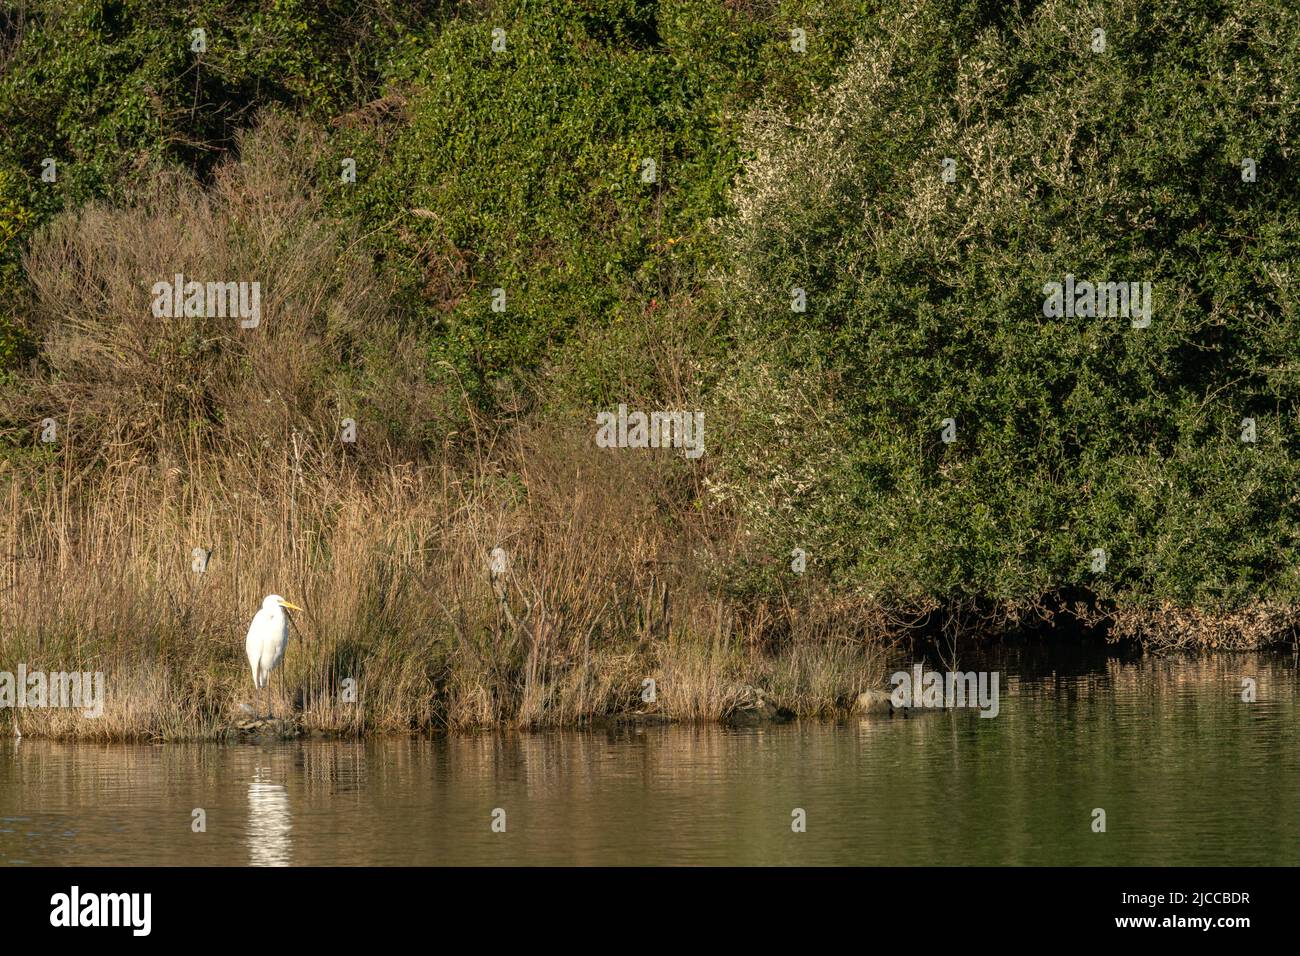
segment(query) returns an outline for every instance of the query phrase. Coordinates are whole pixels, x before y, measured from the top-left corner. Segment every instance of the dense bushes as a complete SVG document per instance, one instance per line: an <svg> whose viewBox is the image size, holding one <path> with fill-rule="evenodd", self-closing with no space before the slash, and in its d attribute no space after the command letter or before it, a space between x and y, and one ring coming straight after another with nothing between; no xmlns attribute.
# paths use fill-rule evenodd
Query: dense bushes
<svg viewBox="0 0 1300 956"><path fill-rule="evenodd" d="M413 20L428 21L437 3L282 0L273 4L215 0L160 4L149 0L42 1L5 5L0 15L0 175L12 178L7 188L39 225L60 209L96 198L120 198L163 164L182 163L201 174L212 169L261 107L279 104L320 119L372 93L383 68L383 55ZM57 181L41 181L42 164L48 157L56 162ZM14 261L17 245L0 245L0 261ZM204 30L204 51L195 52L192 30Z"/></svg>
<svg viewBox="0 0 1300 956"><path fill-rule="evenodd" d="M100 196L118 200L161 166L180 162L205 177L261 106L280 104L330 124L332 160L321 165L321 182L332 184L335 213L356 223L426 329L433 373L468 389L486 407L500 407L500 387L513 373L550 368L549 398L565 405L657 388L660 374L642 343L646 319L710 329L693 307L716 255L705 224L726 209L726 191L739 162L739 128L746 109L762 98L797 106L834 75L871 5L849 0L730 5L700 0L666 3L625 0L580 5L532 0L461 6L447 19L438 4L276 4L270 7L211 1L166 8L126 1L119 3L39 4L7 30L15 42L0 90L0 127L16 131L0 148L0 167L11 166L34 227L62 207ZM59 184L40 183L40 162L48 155L59 161ZM356 158L359 181L345 186L338 175L342 157ZM191 28L207 30L207 52L189 51ZM790 29L807 30L806 52L790 50ZM506 312L493 312L491 289L506 288ZM646 159L655 161L655 182L642 182ZM717 349L697 333L691 352ZM497 27L504 31L504 52L491 48Z"/></svg>
<svg viewBox="0 0 1300 956"><path fill-rule="evenodd" d="M739 157L739 123L747 106L765 95L796 105L831 76L863 13L857 3L789 3L765 9L709 2L568 4L533 0L505 0L478 14L466 14L414 42L395 63L392 90L409 94L401 125L361 117L340 137L340 149L358 158L358 184L337 187L341 208L367 223L381 252L412 294L412 305L428 318L438 354L489 403L496 380L552 362L567 372L554 387L585 405L627 395L627 384L651 380L648 351L636 347L635 327L648 321L648 312L699 294L716 255L706 225L723 210ZM791 52L789 29L801 23L811 35L807 54ZM505 311L492 311L492 289L505 289ZM625 346L614 360L608 346L611 339ZM492 49L497 28L503 50Z"/></svg>
<svg viewBox="0 0 1300 956"><path fill-rule="evenodd" d="M1292 274L1300 241L1300 195L1293 152L1299 113L1288 91L1300 67L1297 14L1273 2L1075 4L1050 2L963 23L957 3L911 2L870 29L839 80L806 116L761 113L750 127L753 147L728 233L733 295L751 345L725 387L731 421L745 414L721 492L745 500L747 517L773 554L802 543L840 578L879 595L1030 602L1057 588L1082 588L1122 603L1224 606L1295 599L1298 593L1295 359L1300 332ZM1149 328L1134 328L1126 317L1045 318L1044 285L1066 277L1152 283L1155 306ZM808 438L829 423L843 435L843 444ZM807 290L807 314L790 312L794 286ZM1257 161L1258 182L1242 182L1244 157ZM1256 421L1257 443L1241 441L1245 417ZM954 183L941 178L944 157L956 159ZM941 440L943 420L955 419L956 441ZM1091 49L1096 27L1105 29L1105 52ZM1105 571L1094 570L1094 548L1105 550Z"/></svg>

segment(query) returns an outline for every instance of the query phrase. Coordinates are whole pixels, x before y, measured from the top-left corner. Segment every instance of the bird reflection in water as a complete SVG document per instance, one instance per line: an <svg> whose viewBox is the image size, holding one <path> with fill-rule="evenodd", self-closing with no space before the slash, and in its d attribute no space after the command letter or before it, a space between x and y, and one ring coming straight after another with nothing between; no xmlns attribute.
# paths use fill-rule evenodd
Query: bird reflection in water
<svg viewBox="0 0 1300 956"><path fill-rule="evenodd" d="M248 839L251 865L264 866L286 866L290 864L292 846L290 832L292 828L287 791L283 785L264 782L262 769L258 768L248 791Z"/></svg>

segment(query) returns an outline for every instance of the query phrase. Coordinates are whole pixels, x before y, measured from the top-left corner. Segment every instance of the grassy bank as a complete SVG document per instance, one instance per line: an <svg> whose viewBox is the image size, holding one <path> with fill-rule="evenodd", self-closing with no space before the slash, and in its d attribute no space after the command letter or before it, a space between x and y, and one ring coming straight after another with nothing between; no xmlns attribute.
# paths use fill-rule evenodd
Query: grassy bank
<svg viewBox="0 0 1300 956"><path fill-rule="evenodd" d="M6 658L34 669L104 671L108 689L104 715L91 721L72 711L0 712L0 719L21 718L23 734L111 738L212 736L226 730L253 696L241 638L263 594L279 590L300 604L283 667L272 684L273 713L299 715L306 727L340 733L572 725L607 716L645 711L687 721L723 717L754 683L774 702L804 715L826 714L881 678L879 626L811 591L757 604L738 602L708 579L708 550L726 542L722 529L700 528L697 515L676 513L677 530L663 520L683 481L670 461L609 470L592 450L559 434L519 430L459 474L427 465L360 474L330 450L307 445L277 461L196 455L163 472L125 462L97 474L73 473L67 455L11 481L0 537L8 550L22 542L5 580ZM500 546L508 557L500 599L491 582L489 551ZM192 547L212 549L205 573L192 570ZM646 679L655 680L656 702L640 699ZM345 695L346 678L355 681L355 698Z"/></svg>

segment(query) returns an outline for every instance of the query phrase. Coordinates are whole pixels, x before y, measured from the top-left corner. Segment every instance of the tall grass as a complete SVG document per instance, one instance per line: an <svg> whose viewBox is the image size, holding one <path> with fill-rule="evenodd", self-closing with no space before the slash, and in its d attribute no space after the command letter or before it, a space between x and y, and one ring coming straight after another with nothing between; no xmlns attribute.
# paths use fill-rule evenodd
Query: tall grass
<svg viewBox="0 0 1300 956"><path fill-rule="evenodd" d="M682 479L677 462L605 456L562 433L520 425L495 452L458 471L432 465L397 467L364 476L310 444L275 460L199 451L165 471L129 459L77 471L72 441L52 458L9 472L0 535L6 558L0 610L4 624L3 659L10 668L105 671L108 691L104 716L88 720L75 711L22 711L22 732L111 738L213 736L224 733L253 694L241 643L249 619L266 593L279 592L306 609L294 619L284 666L271 683L270 711L282 716L297 712L307 727L338 732L558 725L647 709L640 697L643 679L654 678L659 699L651 709L674 718L708 720L724 716L750 683L800 714L828 713L879 676L882 631L808 593L798 603L753 605L731 598L708 576L709 528L690 514L665 514ZM494 589L488 554L503 547L509 566ZM205 572L193 571L190 554L196 546L213 552ZM356 682L356 703L344 699L347 678Z"/></svg>

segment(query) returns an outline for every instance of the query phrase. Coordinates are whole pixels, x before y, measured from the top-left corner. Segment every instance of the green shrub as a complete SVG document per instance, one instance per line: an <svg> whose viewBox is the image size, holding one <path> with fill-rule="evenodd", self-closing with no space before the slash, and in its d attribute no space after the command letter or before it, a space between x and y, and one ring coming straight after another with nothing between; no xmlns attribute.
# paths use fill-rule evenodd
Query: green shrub
<svg viewBox="0 0 1300 956"><path fill-rule="evenodd" d="M1109 601L1229 606L1297 596L1297 359L1300 325L1293 274L1300 233L1300 195L1293 156L1298 106L1289 90L1300 67L1297 12L1264 0L1044 3L1017 8L944 0L912 0L870 29L840 79L807 113L766 111L752 119L746 142L751 154L728 226L728 289L742 349L717 399L728 430L717 493L741 504L763 550L777 557L802 544L837 580L896 599L981 597L1023 604L1054 590L1084 588ZM1133 328L1126 318L1047 318L1043 287L1069 273L1081 279L1152 282L1155 306L1150 328ZM1242 157L1258 161L1259 182L1242 182ZM791 312L791 289L807 291L807 314ZM1258 443L1240 441L1243 418L1257 421ZM941 421L956 419L957 441L941 442ZM943 158L956 159L956 182L941 180ZM1096 26L1106 29L1105 53L1089 48ZM1092 571L1093 548L1108 552L1105 572Z"/></svg>
<svg viewBox="0 0 1300 956"><path fill-rule="evenodd" d="M454 370L485 404L492 404L497 380L555 362L565 371L557 390L575 401L604 403L618 396L627 381L654 379L650 355L634 350L608 362L608 343L666 301L699 293L717 252L707 222L726 210L728 188L741 160L737 139L743 113L763 95L793 105L831 77L865 5L844 2L735 5L696 1L652 3L623 0L579 5L531 0L507 0L479 13L468 13L409 42L407 52L393 55L389 91L406 99L406 123L359 123L340 137L340 153L358 158L358 183L336 186L340 210L358 218L432 330L436 366ZM790 51L789 28L802 23L810 34L806 54ZM492 311L492 289L505 289L506 311ZM493 52L493 29L504 30L505 50ZM655 182L644 182L645 160L655 163Z"/></svg>
<svg viewBox="0 0 1300 956"><path fill-rule="evenodd" d="M22 14L0 13L4 41L0 48L0 164L22 174L21 200L33 214L33 225L46 221L58 210L97 198L119 198L161 163L180 163L199 173L210 171L261 107L280 104L319 120L368 96L381 69L381 55L413 20L426 21L435 3L388 0L365 4L350 0L280 0L274 3L249 3L242 0L195 0L183 3L159 3L148 0L38 0L24 4ZM41 164L46 157L56 160L57 183L41 182ZM205 30L206 52L193 52L191 30Z"/></svg>

